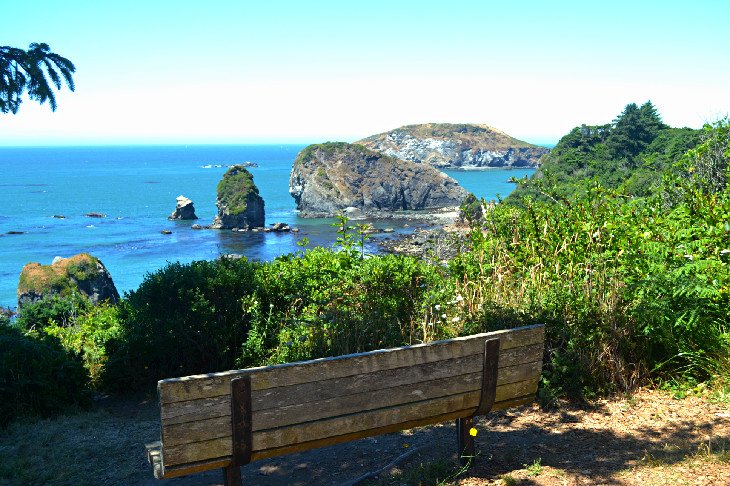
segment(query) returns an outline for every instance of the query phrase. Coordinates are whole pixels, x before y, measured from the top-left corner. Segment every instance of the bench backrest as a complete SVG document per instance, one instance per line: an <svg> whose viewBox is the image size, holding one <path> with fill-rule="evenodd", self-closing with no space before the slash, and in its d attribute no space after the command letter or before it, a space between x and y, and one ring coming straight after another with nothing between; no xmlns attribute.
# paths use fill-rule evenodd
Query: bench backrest
<svg viewBox="0 0 730 486"><path fill-rule="evenodd" d="M469 336L431 343L302 362L162 380L158 384L161 413L162 448L158 476L169 477L230 465L233 453L231 402L231 380L250 376L250 460L260 459L473 415L481 400L486 340L499 338L499 350L493 411L533 401L542 367L544 327L539 325Z"/></svg>

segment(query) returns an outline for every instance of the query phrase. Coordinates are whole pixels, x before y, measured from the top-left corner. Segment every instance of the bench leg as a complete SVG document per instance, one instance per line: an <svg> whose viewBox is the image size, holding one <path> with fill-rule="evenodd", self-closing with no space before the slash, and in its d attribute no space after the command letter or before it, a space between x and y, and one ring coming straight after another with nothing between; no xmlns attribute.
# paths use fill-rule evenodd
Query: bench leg
<svg viewBox="0 0 730 486"><path fill-rule="evenodd" d="M224 482L224 486L241 486L243 485L240 471L240 467L236 465L232 465L227 467L223 468Z"/></svg>
<svg viewBox="0 0 730 486"><path fill-rule="evenodd" d="M468 466L472 461L475 455L475 445L474 438L470 433L471 428L474 426L474 417L469 417L465 418L461 418L456 420L457 438L457 449L460 465L463 467Z"/></svg>

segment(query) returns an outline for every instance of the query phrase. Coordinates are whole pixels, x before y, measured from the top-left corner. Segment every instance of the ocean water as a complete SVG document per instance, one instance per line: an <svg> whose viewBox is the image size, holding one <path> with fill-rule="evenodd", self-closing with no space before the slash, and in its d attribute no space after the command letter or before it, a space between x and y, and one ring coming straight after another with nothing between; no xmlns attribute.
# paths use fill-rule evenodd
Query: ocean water
<svg viewBox="0 0 730 486"><path fill-rule="evenodd" d="M67 257L84 251L102 259L120 292L136 289L147 272L152 272L174 261L186 262L215 258L222 254L236 253L264 261L298 250L297 242L305 237L314 245L330 246L337 237L331 219L304 219L297 216L293 200L288 192L288 180L292 162L304 145L242 145L238 146L135 146L99 147L0 148L0 306L15 307L18 279L23 265L31 261L49 265L55 256ZM228 165L246 161L256 162L259 167L250 169L265 203L267 224L284 222L300 229L300 233L247 233L190 229L192 222L167 221L167 217L174 210L176 197L183 195L193 200L200 225L210 224L216 212L216 187ZM507 179L532 174L530 169L494 170L484 171L446 171L465 187L480 197L492 199L498 194L504 197L515 187ZM375 222L381 228L404 224L391 221ZM91 212L104 213L106 218L91 218L84 215ZM173 231L170 235L161 234L162 229Z"/></svg>

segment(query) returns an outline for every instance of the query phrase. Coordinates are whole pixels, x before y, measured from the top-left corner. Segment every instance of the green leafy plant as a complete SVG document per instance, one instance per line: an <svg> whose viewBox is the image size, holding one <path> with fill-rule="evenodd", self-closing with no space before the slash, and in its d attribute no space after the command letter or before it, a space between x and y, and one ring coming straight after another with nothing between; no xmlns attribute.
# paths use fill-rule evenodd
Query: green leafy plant
<svg viewBox="0 0 730 486"><path fill-rule="evenodd" d="M25 333L13 326L0 326L0 427L5 427L13 419L23 416L48 416L79 408L89 407L91 396L87 374L80 360L66 352L55 338Z"/></svg>

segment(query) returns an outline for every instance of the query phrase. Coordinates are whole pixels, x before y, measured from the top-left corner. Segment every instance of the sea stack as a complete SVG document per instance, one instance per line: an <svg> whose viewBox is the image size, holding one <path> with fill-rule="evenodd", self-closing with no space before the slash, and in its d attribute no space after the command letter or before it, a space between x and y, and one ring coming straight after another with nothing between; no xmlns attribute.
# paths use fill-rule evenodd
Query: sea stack
<svg viewBox="0 0 730 486"><path fill-rule="evenodd" d="M289 191L295 201L302 217L327 217L343 212L361 211L369 217L382 217L395 211L408 210L436 210L449 207L458 207L469 193L454 180L431 166L402 160L373 151L360 145L327 142L323 144L311 145L302 150L296 158L291 172Z"/></svg>
<svg viewBox="0 0 730 486"><path fill-rule="evenodd" d="M440 168L461 169L484 168L520 168L537 167L542 156L549 152L547 148L534 145L514 138L490 126L477 124L429 123L431 124L410 125L365 138L356 143L389 156L420 163L424 163Z"/></svg>
<svg viewBox="0 0 730 486"><path fill-rule="evenodd" d="M199 218L196 216L193 201L182 195L179 195L176 200L176 207L175 209L168 218L170 220L194 220Z"/></svg>
<svg viewBox="0 0 730 486"><path fill-rule="evenodd" d="M81 253L68 258L56 257L51 265L43 265L34 262L26 264L21 271L17 293L18 299L18 308L21 309L26 304L35 302L49 296L56 295L66 297L75 293L85 295L94 305L105 300L115 304L119 299L119 294L107 269L99 259L86 253Z"/></svg>
<svg viewBox="0 0 730 486"><path fill-rule="evenodd" d="M252 174L242 165L233 165L226 172L217 187L217 201L218 213L213 221L212 228L217 229L236 229L245 230L264 226L265 220L264 202L260 195L257 187L254 183Z"/></svg>

